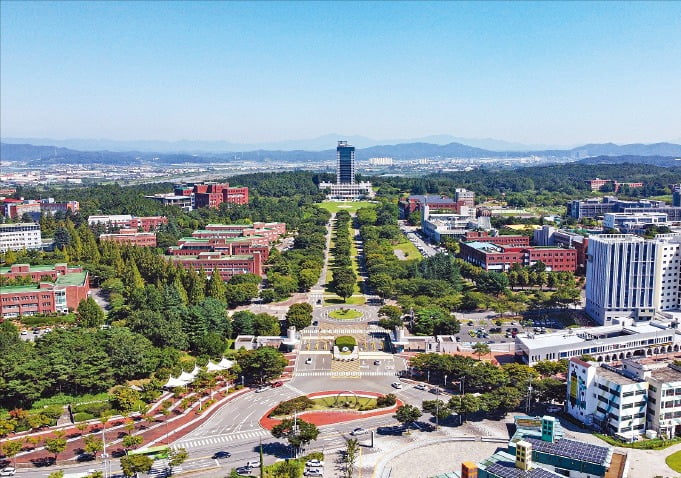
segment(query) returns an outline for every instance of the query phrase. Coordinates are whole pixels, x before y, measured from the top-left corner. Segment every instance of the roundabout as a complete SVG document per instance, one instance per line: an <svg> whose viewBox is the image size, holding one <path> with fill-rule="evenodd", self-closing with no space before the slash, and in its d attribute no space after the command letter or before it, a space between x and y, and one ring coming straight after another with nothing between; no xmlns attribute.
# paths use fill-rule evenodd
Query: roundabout
<svg viewBox="0 0 681 478"><path fill-rule="evenodd" d="M328 317L332 319L339 320L358 320L363 318L365 314L355 309L338 308L340 309L331 310L328 314Z"/></svg>

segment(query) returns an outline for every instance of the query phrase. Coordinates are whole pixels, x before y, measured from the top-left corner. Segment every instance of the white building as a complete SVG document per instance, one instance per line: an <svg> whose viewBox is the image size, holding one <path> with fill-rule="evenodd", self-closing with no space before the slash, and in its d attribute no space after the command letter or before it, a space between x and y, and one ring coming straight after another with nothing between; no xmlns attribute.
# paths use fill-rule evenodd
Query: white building
<svg viewBox="0 0 681 478"><path fill-rule="evenodd" d="M393 165L393 158L391 157L377 157L375 158L370 158L369 160L369 164L373 166L389 166Z"/></svg>
<svg viewBox="0 0 681 478"><path fill-rule="evenodd" d="M126 225L129 225L132 220L132 215L93 215L88 217L88 225L91 226L98 224L102 224L111 227L126 227Z"/></svg>
<svg viewBox="0 0 681 478"><path fill-rule="evenodd" d="M633 232L642 230L647 226L665 226L669 225L668 220L668 216L666 213L644 212L615 212L604 214L603 227L611 229L616 229L622 232Z"/></svg>
<svg viewBox="0 0 681 478"><path fill-rule="evenodd" d="M35 223L18 223L14 224L0 224L0 254L12 250L24 250L41 249L42 245L42 241L40 225Z"/></svg>
<svg viewBox="0 0 681 478"><path fill-rule="evenodd" d="M614 368L603 364L599 365L572 358L569 362L567 388L567 412L581 422L610 434L617 435L627 440L644 433L646 428L646 415L648 384L645 380L635 377L629 377L619 372Z"/></svg>
<svg viewBox="0 0 681 478"><path fill-rule="evenodd" d="M603 235L590 237L587 262L586 295L586 313L600 324L611 324L613 319L632 318L639 320L650 320L659 311L679 309L679 286L681 275L681 234L664 234L650 240L631 235Z"/></svg>
<svg viewBox="0 0 681 478"><path fill-rule="evenodd" d="M634 357L647 357L680 351L681 345L681 332L674 327L675 322L670 321L632 322L628 324L621 323L609 326L577 328L544 334L520 334L516 336L516 352L526 364L533 365L542 360L553 360L568 359L585 355L591 355L599 362L612 362Z"/></svg>
<svg viewBox="0 0 681 478"><path fill-rule="evenodd" d="M450 213L432 214L428 205L422 207L422 215L421 228L423 233L435 243L441 242L444 237L461 237L465 236L467 231L473 230L484 226L489 222L484 220L489 218L480 218L484 221L477 221L475 218L475 209L464 206L460 206L460 214Z"/></svg>

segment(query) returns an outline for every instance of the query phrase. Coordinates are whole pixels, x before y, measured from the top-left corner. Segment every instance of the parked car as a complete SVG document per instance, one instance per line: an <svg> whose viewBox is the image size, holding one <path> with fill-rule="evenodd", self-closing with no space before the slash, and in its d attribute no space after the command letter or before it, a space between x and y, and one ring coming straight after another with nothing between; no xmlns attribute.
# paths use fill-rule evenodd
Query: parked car
<svg viewBox="0 0 681 478"><path fill-rule="evenodd" d="M249 468L256 468L260 467L260 461L247 461L247 463L245 466Z"/></svg>
<svg viewBox="0 0 681 478"><path fill-rule="evenodd" d="M379 360L374 360L374 365L378 365L377 366L381 364L381 361Z"/></svg>
<svg viewBox="0 0 681 478"><path fill-rule="evenodd" d="M231 453L226 451L218 451L211 457L214 459L220 459L227 458L231 457Z"/></svg>
<svg viewBox="0 0 681 478"><path fill-rule="evenodd" d="M557 413L563 410L563 407L556 405L549 405L547 408L547 412L552 413Z"/></svg>
<svg viewBox="0 0 681 478"><path fill-rule="evenodd" d="M28 335L28 331L24 330L22 330L20 335L24 336Z"/></svg>
<svg viewBox="0 0 681 478"><path fill-rule="evenodd" d="M16 469L13 467L9 466L0 470L0 476L14 476L16 472Z"/></svg>
<svg viewBox="0 0 681 478"><path fill-rule="evenodd" d="M308 357L305 362L305 364L311 364L312 362L312 357Z"/></svg>
<svg viewBox="0 0 681 478"><path fill-rule="evenodd" d="M356 436L363 435L368 433L368 430L364 429L365 428L357 427L359 428L355 428L350 434L353 436Z"/></svg>
<svg viewBox="0 0 681 478"><path fill-rule="evenodd" d="M240 476L250 476L252 469L249 467L240 467L236 469L237 474Z"/></svg>
<svg viewBox="0 0 681 478"><path fill-rule="evenodd" d="M317 459L307 460L306 465L308 467L317 468L322 467L324 466L324 462Z"/></svg>
<svg viewBox="0 0 681 478"><path fill-rule="evenodd" d="M414 387L414 388L418 390L426 390L428 389L427 385L423 384L419 384Z"/></svg>
<svg viewBox="0 0 681 478"><path fill-rule="evenodd" d="M323 477L323 473L321 469L317 468L309 468L304 472L304 476L319 477Z"/></svg>
<svg viewBox="0 0 681 478"><path fill-rule="evenodd" d="M403 426L399 425L397 426L390 426L378 427L377 429L377 433L383 435L400 435L407 429Z"/></svg>
<svg viewBox="0 0 681 478"><path fill-rule="evenodd" d="M441 391L438 387L434 387L429 390L430 393L437 394L441 393Z"/></svg>
<svg viewBox="0 0 681 478"><path fill-rule="evenodd" d="M394 382L390 385L394 388L397 389L402 389L402 383L398 382Z"/></svg>

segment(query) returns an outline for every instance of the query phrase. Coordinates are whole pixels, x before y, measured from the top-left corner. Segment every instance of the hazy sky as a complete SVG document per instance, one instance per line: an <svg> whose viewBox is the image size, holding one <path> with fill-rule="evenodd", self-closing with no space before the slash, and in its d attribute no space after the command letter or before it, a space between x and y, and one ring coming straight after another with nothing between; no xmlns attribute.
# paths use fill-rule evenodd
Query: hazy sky
<svg viewBox="0 0 681 478"><path fill-rule="evenodd" d="M27 2L9 1L0 4L0 134L4 137L221 140L245 142L308 138L328 133L358 134L375 138L410 138L438 133L475 138L490 137L527 143L648 142L681 138L681 2L529 3L286 2L129 3Z"/></svg>

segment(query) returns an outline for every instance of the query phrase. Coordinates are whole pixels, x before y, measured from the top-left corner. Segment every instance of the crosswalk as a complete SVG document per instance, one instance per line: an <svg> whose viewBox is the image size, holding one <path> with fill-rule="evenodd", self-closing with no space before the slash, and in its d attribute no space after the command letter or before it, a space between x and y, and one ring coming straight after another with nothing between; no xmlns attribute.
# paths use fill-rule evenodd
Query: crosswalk
<svg viewBox="0 0 681 478"><path fill-rule="evenodd" d="M342 328L336 329L316 329L318 330L311 329L305 329L301 331L302 335L316 335L321 333L326 334L355 334L378 333L389 333L389 331L380 327L371 327L371 326L367 328L355 329Z"/></svg>
<svg viewBox="0 0 681 478"><path fill-rule="evenodd" d="M268 431L259 429L260 430L253 430L213 436L189 440L184 441L184 440L179 441L174 444L175 448L183 447L187 449L212 445L216 445L233 441L240 441L244 440L271 437L271 435Z"/></svg>
<svg viewBox="0 0 681 478"><path fill-rule="evenodd" d="M324 376L328 377L345 376L350 376L354 377L359 376L363 377L372 376L398 376L399 374L394 371L373 371L365 372L347 371L349 372L341 371L330 371L306 371L296 372L294 376L313 377L319 377Z"/></svg>

